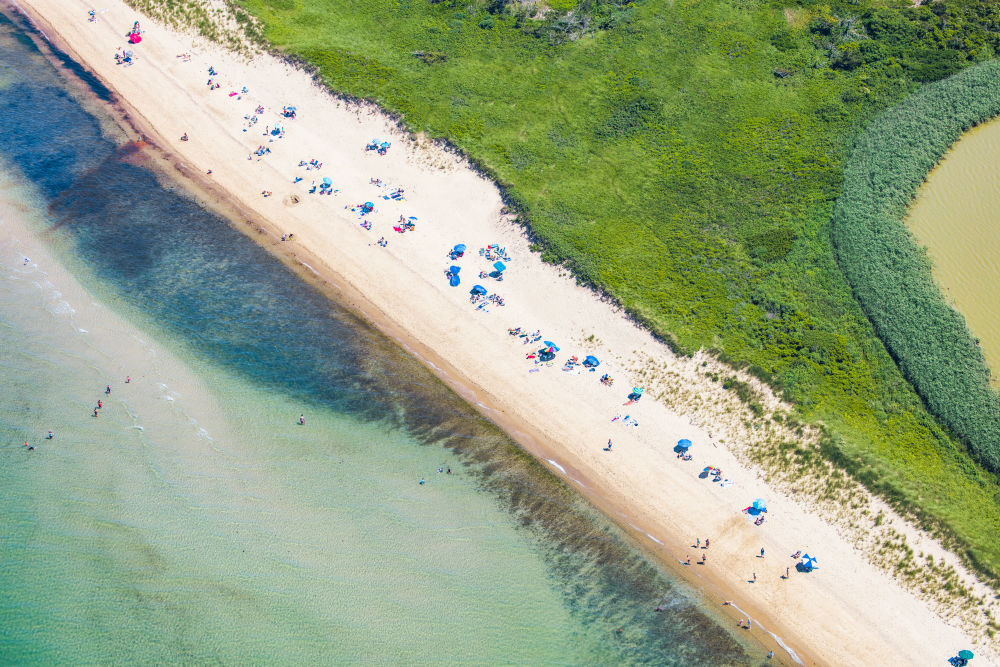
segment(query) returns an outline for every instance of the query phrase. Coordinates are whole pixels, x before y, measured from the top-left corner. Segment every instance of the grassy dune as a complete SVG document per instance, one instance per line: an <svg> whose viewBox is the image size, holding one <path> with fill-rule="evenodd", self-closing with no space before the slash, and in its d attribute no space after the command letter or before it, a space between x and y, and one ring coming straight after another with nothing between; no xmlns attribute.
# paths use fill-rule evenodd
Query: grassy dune
<svg viewBox="0 0 1000 667"><path fill-rule="evenodd" d="M507 198L536 236L544 260L568 264L579 278L605 290L681 353L705 346L771 382L797 404L803 420L827 424L824 452L869 485L953 538L984 572L1000 573L1000 488L995 477L974 464L964 444L939 425L889 355L856 301L835 260L829 221L853 140L868 121L921 86L993 55L999 48L997 3L957 1L916 8L907 3L787 4L737 0L648 0L637 4L595 0L553 0L546 5L416 0L240 0L236 3L259 19L269 43L316 66L322 79L337 92L378 101L414 130L449 139L504 186Z"/></svg>

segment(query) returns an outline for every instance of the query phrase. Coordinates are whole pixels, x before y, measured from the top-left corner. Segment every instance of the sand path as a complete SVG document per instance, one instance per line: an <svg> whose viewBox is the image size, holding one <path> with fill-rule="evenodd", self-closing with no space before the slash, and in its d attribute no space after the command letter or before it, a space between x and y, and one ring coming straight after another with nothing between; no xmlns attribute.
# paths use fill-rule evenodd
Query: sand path
<svg viewBox="0 0 1000 667"><path fill-rule="evenodd" d="M807 663L844 664L937 664L972 643L855 551L829 524L765 484L687 418L649 399L623 408L632 381L622 367L632 354L646 354L685 373L696 373L690 360L679 360L647 334L533 254L519 228L501 216L502 204L495 187L439 150L422 147L394 129L382 116L348 107L314 85L309 77L266 55L247 63L142 18L117 0L106 0L96 22L88 22L89 4L80 0L17 0L46 34L119 94L132 119L165 150L228 194L270 232L264 241L280 253L292 253L349 296L356 307L419 356L470 400L668 563L693 562L675 567L714 600L730 599L754 619L753 634L776 648L776 657L792 661L768 635L773 631ZM561 345L556 366L537 366L524 355L534 348L506 332L519 325ZM496 242L510 255L505 281L476 278L489 264L477 250ZM145 31L133 66L118 66L112 57L137 17ZM575 375L560 371L562 360L593 353L604 361L598 372ZM481 311L469 302L469 289L478 282L507 302ZM822 568L810 574L796 573L790 553L802 549L819 557ZM758 497L769 499L767 522L757 527L740 511ZM727 489L697 476L705 465L721 466L733 484ZM371 231L361 228L359 216L344 207L374 201ZM672 448L680 437L693 440L693 462L678 461ZM338 192L331 195L308 194L308 185L329 176ZM405 189L405 201L382 199L391 190L370 184L372 177ZM417 216L416 230L400 235L391 229L400 216ZM393 142L385 157L363 149L372 137ZM453 263L461 266L462 286L451 288L443 272ZM467 244L469 252L454 263L446 255L457 242ZM283 138L262 135L280 121L286 130ZM294 121L279 116L285 104L298 107ZM323 169L308 171L297 164L316 157ZM605 370L617 380L610 390L597 380ZM215 68L220 89L208 89L209 66ZM711 549L693 549L695 539L711 538ZM640 425L626 427L615 415L631 415ZM258 104L265 107L255 126L247 125ZM261 144L271 151L259 160L251 153ZM293 242L276 241L281 233L295 233ZM696 565L701 553L709 554L706 565ZM176 56L193 51L190 63Z"/></svg>

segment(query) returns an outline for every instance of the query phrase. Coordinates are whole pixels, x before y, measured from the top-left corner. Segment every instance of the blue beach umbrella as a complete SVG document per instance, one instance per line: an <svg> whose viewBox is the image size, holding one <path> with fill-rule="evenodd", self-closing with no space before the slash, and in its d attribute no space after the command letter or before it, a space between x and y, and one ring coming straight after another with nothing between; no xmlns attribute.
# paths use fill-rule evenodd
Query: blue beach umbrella
<svg viewBox="0 0 1000 667"><path fill-rule="evenodd" d="M686 439L680 439L677 444L679 448L686 450L691 447L692 443L690 440L685 438Z"/></svg>
<svg viewBox="0 0 1000 667"><path fill-rule="evenodd" d="M553 342L549 341L543 341L543 344L547 347L555 348L553 349L558 352L560 348Z"/></svg>
<svg viewBox="0 0 1000 667"><path fill-rule="evenodd" d="M498 272L502 272L507 268L506 265L499 261L496 261L493 266Z"/></svg>
<svg viewBox="0 0 1000 667"><path fill-rule="evenodd" d="M974 658L973 652L968 650L963 650L958 653L958 657L965 660L970 660Z"/></svg>
<svg viewBox="0 0 1000 667"><path fill-rule="evenodd" d="M365 202L364 206L367 208L373 208L374 206L373 202L369 201L367 202Z"/></svg>
<svg viewBox="0 0 1000 667"><path fill-rule="evenodd" d="M450 285L453 287L458 286L460 283L460 278L458 274L454 273L450 276Z"/></svg>
<svg viewBox="0 0 1000 667"><path fill-rule="evenodd" d="M466 245L464 244L458 244L454 246L453 251L457 253L464 253L466 250Z"/></svg>
<svg viewBox="0 0 1000 667"><path fill-rule="evenodd" d="M328 177L324 177L322 180L322 183L327 186L332 185L332 179Z"/></svg>
<svg viewBox="0 0 1000 667"><path fill-rule="evenodd" d="M592 355L588 355L584 361L584 365L594 367L601 365L599 361L596 357Z"/></svg>
<svg viewBox="0 0 1000 667"><path fill-rule="evenodd" d="M453 274L457 274L461 271L461 267L453 265L449 268L449 271Z"/></svg>
<svg viewBox="0 0 1000 667"><path fill-rule="evenodd" d="M818 563L816 558L812 557L808 554L804 554L801 559L801 563L806 569L811 570L818 567Z"/></svg>
<svg viewBox="0 0 1000 667"><path fill-rule="evenodd" d="M477 284L470 290L470 294L479 295L486 295L487 291L485 287Z"/></svg>
<svg viewBox="0 0 1000 667"><path fill-rule="evenodd" d="M765 500L761 498L757 498L753 503L754 510L762 511L766 511L766 504Z"/></svg>

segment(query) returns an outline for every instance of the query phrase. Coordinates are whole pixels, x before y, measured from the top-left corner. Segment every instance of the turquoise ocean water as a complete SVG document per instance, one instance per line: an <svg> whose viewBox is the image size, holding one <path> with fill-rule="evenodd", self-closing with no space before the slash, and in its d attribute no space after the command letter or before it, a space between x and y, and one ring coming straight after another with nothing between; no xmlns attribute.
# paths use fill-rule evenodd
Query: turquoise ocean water
<svg viewBox="0 0 1000 667"><path fill-rule="evenodd" d="M96 101L102 90L79 93L14 24L0 19L0 117L17 121L0 124L0 516L4 528L0 545L0 663L340 663L362 661L397 663L755 664L761 652L719 625L710 609L639 553L620 532L384 337L324 298L222 220L128 159L123 137Z"/></svg>

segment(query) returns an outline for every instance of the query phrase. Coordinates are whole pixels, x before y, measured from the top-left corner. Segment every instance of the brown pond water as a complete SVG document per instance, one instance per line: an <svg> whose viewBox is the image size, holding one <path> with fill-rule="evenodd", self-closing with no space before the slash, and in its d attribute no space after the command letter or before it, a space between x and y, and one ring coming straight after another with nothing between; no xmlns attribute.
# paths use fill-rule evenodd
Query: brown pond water
<svg viewBox="0 0 1000 667"><path fill-rule="evenodd" d="M992 385L1000 387L1000 258L1000 120L995 120L968 131L948 152L920 189L906 220L907 225L920 244L926 246L933 263L933 274L950 303L965 316L970 330L979 340L992 374Z"/></svg>

